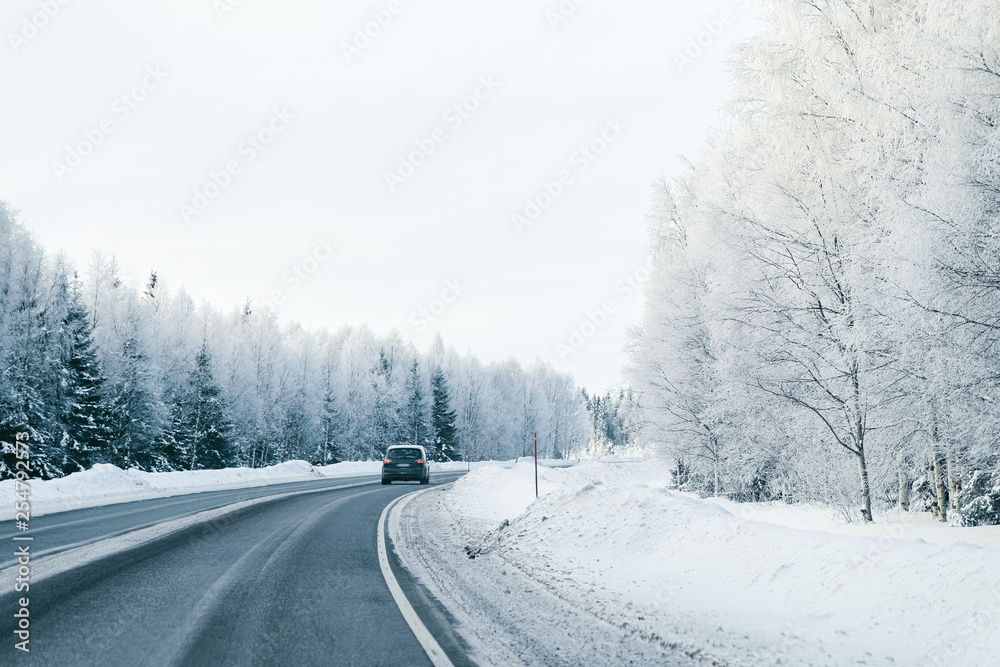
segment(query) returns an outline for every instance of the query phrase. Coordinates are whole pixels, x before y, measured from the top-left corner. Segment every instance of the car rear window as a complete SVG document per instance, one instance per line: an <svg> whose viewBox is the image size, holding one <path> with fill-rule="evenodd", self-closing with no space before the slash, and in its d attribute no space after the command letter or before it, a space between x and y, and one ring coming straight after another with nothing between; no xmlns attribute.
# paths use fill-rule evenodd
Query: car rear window
<svg viewBox="0 0 1000 667"><path fill-rule="evenodd" d="M392 449L388 450L388 457L390 460L409 459L418 459L421 457L421 453L420 449L403 448L399 449Z"/></svg>

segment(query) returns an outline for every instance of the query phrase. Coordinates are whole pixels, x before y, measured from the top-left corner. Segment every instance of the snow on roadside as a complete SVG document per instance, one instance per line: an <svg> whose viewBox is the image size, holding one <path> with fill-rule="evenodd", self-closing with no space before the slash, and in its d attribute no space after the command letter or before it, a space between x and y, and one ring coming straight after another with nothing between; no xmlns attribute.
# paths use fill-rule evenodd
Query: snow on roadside
<svg viewBox="0 0 1000 667"><path fill-rule="evenodd" d="M1000 562L996 529L937 527L904 515L874 526L838 525L826 510L707 501L665 489L668 472L660 462L585 462L570 469L540 469L540 499L535 500L532 466L522 463L510 469L473 471L444 494L443 503L469 537L472 554L498 555L565 600L637 636L663 643L702 647L706 654L731 665L900 665L996 665L995 647L1000 643Z"/></svg>
<svg viewBox="0 0 1000 667"><path fill-rule="evenodd" d="M448 622L438 626L439 638L446 637L445 645L460 645L472 664L514 667L618 667L625 665L669 665L673 667L725 667L701 659L697 650L689 651L684 647L659 645L634 636L623 636L620 628L599 619L578 606L569 604L495 555L486 554L472 561L461 548L466 539L461 528L442 505L445 487L433 487L405 496L388 516L387 525L390 540L403 568L419 579L422 589L445 606Z"/></svg>
<svg viewBox="0 0 1000 667"><path fill-rule="evenodd" d="M305 461L295 460L263 468L230 468L219 470L206 470L151 473L134 469L124 470L109 464L98 464L87 470L56 479L43 481L33 479L30 483L30 497L32 516L39 516L63 511L201 492L254 487L327 478L336 478L380 474L382 461L366 462L345 462L324 466L314 466ZM464 471L468 465L464 463L432 463L431 472ZM14 498L15 490L14 480L0 481L0 498ZM14 504L12 499L9 504L0 507L0 520L13 520ZM472 463L472 467L498 466L509 465L508 461Z"/></svg>
<svg viewBox="0 0 1000 667"><path fill-rule="evenodd" d="M1000 550L1000 526L966 527L956 527L936 521L929 512L915 513L892 511L886 514L877 514L875 523L845 522L840 511L834 508L808 504L789 505L779 501L764 503L743 504L720 498L710 498L705 501L721 506L731 513L742 518L794 528L808 530L819 530L836 534L867 538L877 540L884 538L903 539L920 539L932 543L944 545L962 542Z"/></svg>
<svg viewBox="0 0 1000 667"><path fill-rule="evenodd" d="M63 511L191 493L260 486L328 477L345 477L378 473L380 464L376 462L345 463L316 467L304 461L290 461L278 465L256 469L246 468L150 473L134 469L124 470L109 464L97 464L88 470L51 480L30 482L30 496L32 515L37 516ZM0 481L0 497L14 497L14 480ZM13 519L13 502L10 507L0 507L0 518Z"/></svg>

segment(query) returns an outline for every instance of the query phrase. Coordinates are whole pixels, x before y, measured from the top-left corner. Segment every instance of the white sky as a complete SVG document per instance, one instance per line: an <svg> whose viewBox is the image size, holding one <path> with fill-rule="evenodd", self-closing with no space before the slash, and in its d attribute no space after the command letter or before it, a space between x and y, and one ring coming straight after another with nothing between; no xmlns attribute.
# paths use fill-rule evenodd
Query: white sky
<svg viewBox="0 0 1000 667"><path fill-rule="evenodd" d="M542 357L594 390L619 382L625 329L641 319L641 297L621 282L627 276L641 278L646 258L646 221L653 180L681 173L680 155L693 158L728 95L727 49L757 30L755 6L733 0L694 3L671 0L582 0L568 18L553 28L545 12L574 6L573 0L481 2L466 0L397 0L391 22L349 61L341 48L390 1L230 0L234 10L218 15L227 0L138 0L132 1L8 0L0 11L0 91L0 197L22 211L24 220L51 251L63 250L84 270L94 249L116 255L126 277L142 281L154 268L167 284L227 309L249 297L259 304L281 290L280 315L314 327L367 323L380 334L395 327L423 348L438 329L447 343L489 359ZM572 181L541 215L518 233L511 218L565 169ZM392 192L384 176L439 127L447 139ZM186 222L180 210L232 160L241 168L203 211ZM569 356L556 348L610 299L615 311ZM78 166L58 176L54 164L102 125L113 128ZM444 113L476 91L482 76L499 83L457 127ZM599 137L609 118L627 126L593 162L582 158L578 147ZM277 109L293 116L255 156L246 139L267 127ZM679 71L674 56L701 34L705 52ZM455 279L460 293L446 305L434 302ZM314 270L297 286L288 273L296 266ZM422 308L440 312L427 327L416 325ZM335 255L326 259L320 238L338 244ZM726 11L729 24L705 26ZM160 82L146 74L147 69L166 73Z"/></svg>

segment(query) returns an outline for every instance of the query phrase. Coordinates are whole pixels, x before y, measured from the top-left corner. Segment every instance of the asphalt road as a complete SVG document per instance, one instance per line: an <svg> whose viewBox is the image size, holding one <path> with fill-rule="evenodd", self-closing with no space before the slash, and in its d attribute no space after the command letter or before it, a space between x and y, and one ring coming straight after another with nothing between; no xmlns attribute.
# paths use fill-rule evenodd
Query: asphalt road
<svg viewBox="0 0 1000 667"><path fill-rule="evenodd" d="M152 524L263 495L310 489L329 489L265 503L234 517L187 529L126 553L33 584L30 592L31 654L15 651L12 614L16 608L11 594L0 598L7 646L0 646L0 664L82 665L430 665L398 610L380 572L376 547L376 526L381 511L392 499L420 487L408 484L380 485L376 478L353 478L278 485L271 487L207 493L60 513L32 519L33 553L57 552ZM461 475L440 473L432 476L432 484L443 484ZM397 568L404 589L414 587ZM330 488L369 481L353 488Z"/></svg>

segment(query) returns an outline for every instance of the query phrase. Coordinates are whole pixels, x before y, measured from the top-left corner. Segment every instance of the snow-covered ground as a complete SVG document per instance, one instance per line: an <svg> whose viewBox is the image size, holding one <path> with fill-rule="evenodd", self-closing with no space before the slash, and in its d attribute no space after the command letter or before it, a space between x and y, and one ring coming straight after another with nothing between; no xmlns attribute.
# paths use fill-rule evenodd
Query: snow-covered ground
<svg viewBox="0 0 1000 667"><path fill-rule="evenodd" d="M75 509L201 492L253 487L325 478L333 478L380 474L381 461L367 462L346 462L325 466L314 466L304 461L291 461L264 468L231 468L227 469L152 473L132 469L124 470L109 464L98 464L88 470L52 480L30 482L30 498L32 515L37 516ZM432 463L431 471L466 470L466 463ZM14 498L15 490L14 480L0 481L0 497ZM0 520L13 520L14 500L0 508ZM472 466L509 465L505 463L484 462Z"/></svg>
<svg viewBox="0 0 1000 667"><path fill-rule="evenodd" d="M587 617L575 641L590 644L590 664L614 664L621 660L600 637L600 627L612 627L630 644L642 640L684 663L739 665L1000 665L1000 527L952 528L912 515L881 516L875 525L841 524L832 509L774 504L741 505L719 500L704 500L665 489L669 471L658 461L583 462L574 468L539 470L540 499L534 500L533 466L526 462L509 469L478 470L456 482L451 490L419 495L401 509L412 522L429 515L420 528L432 535L416 535L400 521L389 521L405 561L459 620L460 633L481 658L531 664L558 662L550 645L574 641L573 630L554 625L515 650L516 629L504 634L502 617L521 614L508 589L497 589L497 579L522 578L521 588L531 599L528 607L544 615L560 604ZM424 565L405 550L413 546L439 550ZM428 574L434 560L451 563L452 572ZM449 576L464 582L460 594L447 584ZM485 590L477 599L466 588Z"/></svg>

